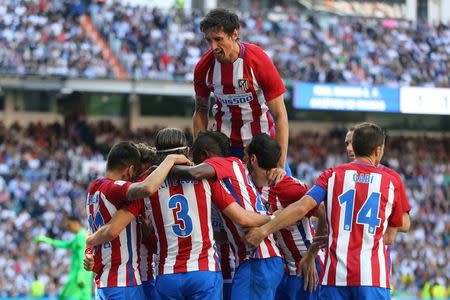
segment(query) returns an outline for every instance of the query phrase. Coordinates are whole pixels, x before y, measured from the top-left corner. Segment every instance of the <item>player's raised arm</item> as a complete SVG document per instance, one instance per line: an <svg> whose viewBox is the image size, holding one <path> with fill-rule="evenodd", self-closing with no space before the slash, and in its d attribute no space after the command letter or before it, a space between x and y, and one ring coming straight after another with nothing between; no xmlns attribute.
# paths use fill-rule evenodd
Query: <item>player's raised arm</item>
<svg viewBox="0 0 450 300"><path fill-rule="evenodd" d="M288 118L286 108L284 102L284 98L283 93L267 103L269 110L274 117L275 121L276 134L276 138L280 144L282 151L280 159L278 165L279 168L284 169L286 164L288 144L289 133Z"/></svg>
<svg viewBox="0 0 450 300"><path fill-rule="evenodd" d="M146 179L141 182L131 184L127 191L127 199L130 200L141 199L149 196L155 192L159 188L166 178L170 171L172 167L176 164L192 164L184 155L178 154L172 154L167 156L164 160Z"/></svg>
<svg viewBox="0 0 450 300"><path fill-rule="evenodd" d="M216 177L215 169L208 164L203 163L196 166L180 166L182 165L173 166L169 174L172 177L178 179L188 179L195 180L206 179L210 179Z"/></svg>
<svg viewBox="0 0 450 300"><path fill-rule="evenodd" d="M193 131L194 139L200 131L206 130L208 129L209 117L210 101L209 96L196 96L195 101L195 108L193 116Z"/></svg>

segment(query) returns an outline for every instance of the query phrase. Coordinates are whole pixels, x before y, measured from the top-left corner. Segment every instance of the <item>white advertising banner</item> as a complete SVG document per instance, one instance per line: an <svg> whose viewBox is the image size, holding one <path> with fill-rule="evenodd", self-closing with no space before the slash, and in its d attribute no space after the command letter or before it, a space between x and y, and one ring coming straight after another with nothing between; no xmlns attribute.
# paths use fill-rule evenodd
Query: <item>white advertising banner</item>
<svg viewBox="0 0 450 300"><path fill-rule="evenodd" d="M444 88L409 87L402 87L400 90L400 113L419 114L450 115L450 89Z"/></svg>

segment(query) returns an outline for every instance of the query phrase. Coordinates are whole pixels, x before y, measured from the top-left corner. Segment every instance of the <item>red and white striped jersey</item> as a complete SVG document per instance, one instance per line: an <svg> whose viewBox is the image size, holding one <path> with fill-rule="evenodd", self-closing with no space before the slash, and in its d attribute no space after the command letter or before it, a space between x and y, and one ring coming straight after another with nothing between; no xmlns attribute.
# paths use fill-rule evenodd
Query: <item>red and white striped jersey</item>
<svg viewBox="0 0 450 300"><path fill-rule="evenodd" d="M401 177L396 171L381 164L378 167L385 172L393 176L398 182L400 197L402 204L403 211L406 213L410 213L411 207L409 203L408 198L406 194L406 188L403 181Z"/></svg>
<svg viewBox="0 0 450 300"><path fill-rule="evenodd" d="M153 264L154 260L154 256L157 252L157 241L156 236L152 233L146 238L142 235L140 251L140 262L139 267L140 265L141 278L142 282L155 280L154 272Z"/></svg>
<svg viewBox="0 0 450 300"><path fill-rule="evenodd" d="M234 157L215 157L203 161L215 169L218 181L231 193L235 202L245 209L249 211L267 215L267 211L249 176L247 169L239 159ZM280 252L272 234L265 238L256 249L249 249L244 241L245 232L222 213L223 224L228 237L229 242L236 258L235 268L236 268L243 262L248 259L258 258L259 259L281 256Z"/></svg>
<svg viewBox="0 0 450 300"><path fill-rule="evenodd" d="M286 262L287 270L289 275L297 275L297 267L303 255L304 255L311 244L313 239L313 228L309 217L305 217L296 224L276 232L275 233L276 238ZM290 176L286 176L277 184L272 186L268 186L258 189L264 204L269 207L271 213L284 208L300 199L308 190L306 185L298 180Z"/></svg>
<svg viewBox="0 0 450 300"><path fill-rule="evenodd" d="M218 183L211 183L206 180L199 181L177 180L168 178L155 194L150 196L149 200L151 205L151 217L158 241L158 251L159 260L157 264L158 274L164 274L181 273L195 271L220 271L218 256L216 252L211 221L211 200L219 199L215 203L220 210L234 201ZM127 209L136 216L145 210L145 199L128 205Z"/></svg>
<svg viewBox="0 0 450 300"><path fill-rule="evenodd" d="M135 218L114 240L97 246L93 248L95 281L98 288L109 287L120 287L133 286L141 284L141 278L139 270L140 236L140 228ZM126 193L131 182L101 178L92 182L88 190L86 205L88 220L91 232L94 232L106 223L109 222L116 211L124 206L127 200Z"/></svg>
<svg viewBox="0 0 450 300"><path fill-rule="evenodd" d="M202 57L196 66L194 73L194 88L197 96L208 97L212 91L215 96L215 103L213 111L215 121L214 129L227 135L231 140L232 146L241 147L246 146L251 140L253 136L264 133L274 136L275 132L274 121L268 109L267 102L272 100L283 94L286 90L279 74L269 57L261 48L252 44L239 42L240 52L238 59L232 64L221 63L216 60L211 49Z"/></svg>
<svg viewBox="0 0 450 300"><path fill-rule="evenodd" d="M389 174L365 162L357 161L329 169L320 175L314 186L307 194L311 196L319 203L324 200L326 206L329 237L325 268L321 281L322 285L339 286L361 286L390 287L388 261L388 256L384 242L383 235L388 226L398 227L402 225L402 216L403 212L396 179Z"/></svg>

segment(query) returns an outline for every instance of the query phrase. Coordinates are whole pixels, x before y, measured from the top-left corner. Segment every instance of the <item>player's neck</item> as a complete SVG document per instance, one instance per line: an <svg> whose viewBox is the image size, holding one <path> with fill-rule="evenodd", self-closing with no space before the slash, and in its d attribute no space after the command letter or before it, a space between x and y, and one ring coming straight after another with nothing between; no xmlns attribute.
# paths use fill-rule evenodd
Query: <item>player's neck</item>
<svg viewBox="0 0 450 300"><path fill-rule="evenodd" d="M377 166L377 162L375 158L371 156L362 156L360 157L356 157L355 160L356 161L367 163L372 165L376 167Z"/></svg>
<svg viewBox="0 0 450 300"><path fill-rule="evenodd" d="M237 41L236 41L233 46L232 50L226 59L225 63L229 63L231 64L235 62L239 57L240 53L240 47Z"/></svg>

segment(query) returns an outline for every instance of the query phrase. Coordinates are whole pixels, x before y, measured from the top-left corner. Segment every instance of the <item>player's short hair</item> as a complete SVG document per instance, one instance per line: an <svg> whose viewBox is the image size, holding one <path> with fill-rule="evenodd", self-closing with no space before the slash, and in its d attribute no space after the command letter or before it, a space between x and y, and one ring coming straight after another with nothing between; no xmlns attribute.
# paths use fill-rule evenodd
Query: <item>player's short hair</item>
<svg viewBox="0 0 450 300"><path fill-rule="evenodd" d="M70 215L65 219L68 221L76 222L81 223L80 218L78 216L74 215Z"/></svg>
<svg viewBox="0 0 450 300"><path fill-rule="evenodd" d="M186 154L188 147L187 139L183 131L179 129L175 128L166 128L159 131L156 137L155 144L157 156L158 163L162 162L167 155L172 154Z"/></svg>
<svg viewBox="0 0 450 300"><path fill-rule="evenodd" d="M222 157L230 156L230 147L231 143L229 138L224 134L219 132L213 131L201 131L197 136L196 140L194 142L192 148L192 152L196 157L196 154L202 151L208 151Z"/></svg>
<svg viewBox="0 0 450 300"><path fill-rule="evenodd" d="M255 155L258 161L258 166L266 170L269 170L277 167L278 162L281 156L281 147L278 141L270 136L266 134L260 134L253 137L250 143L246 149L248 156Z"/></svg>
<svg viewBox="0 0 450 300"><path fill-rule="evenodd" d="M372 123L365 122L355 126L352 138L352 144L354 152L356 156L370 156L375 150L378 146L382 146L385 142L385 134L383 130L377 125Z"/></svg>
<svg viewBox="0 0 450 300"><path fill-rule="evenodd" d="M227 35L231 35L235 30L240 28L239 20L238 16L234 13L228 10L221 8L217 8L211 10L204 18L200 23L200 28L203 33L211 29L219 30L223 30Z"/></svg>
<svg viewBox="0 0 450 300"><path fill-rule="evenodd" d="M150 163L151 164L156 164L157 162L157 157L156 148L150 146L144 143L137 143L135 144L140 153L141 157L141 164L146 164Z"/></svg>
<svg viewBox="0 0 450 300"><path fill-rule="evenodd" d="M140 153L134 143L127 141L123 141L114 145L111 149L107 157L107 162L106 169L111 171L112 170L121 170L132 165L138 166L141 160Z"/></svg>

